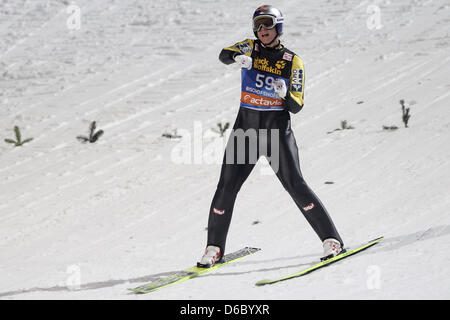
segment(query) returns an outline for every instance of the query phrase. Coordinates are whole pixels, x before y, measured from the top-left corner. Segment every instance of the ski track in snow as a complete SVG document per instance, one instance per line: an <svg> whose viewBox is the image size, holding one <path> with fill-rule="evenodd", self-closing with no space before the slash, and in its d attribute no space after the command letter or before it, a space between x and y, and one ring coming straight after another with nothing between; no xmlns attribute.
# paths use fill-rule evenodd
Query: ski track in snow
<svg viewBox="0 0 450 320"><path fill-rule="evenodd" d="M349 247L382 235L386 238L374 248L309 276L261 288L253 286L256 281L296 272L319 258L322 245L274 175L266 175L260 162L238 194L227 245L229 251L246 246L262 247L262 252L215 272L141 297L128 293L126 289L194 264L204 250L208 209L220 174L220 162L177 164L172 157L174 148L193 136L196 123L202 124L203 149L225 143L209 130L221 121L233 124L239 104L240 72L217 61L221 48L252 36L249 19L259 2L171 1L157 4L141 0L128 3L115 0L77 1L81 9L81 30L69 30L66 23L70 15L64 1L17 1L0 4L0 128L3 138L13 138L13 126L20 126L23 138L34 137L33 141L19 149L5 143L0 144L0 299L380 299L449 299L450 285L446 270L450 232L448 184L450 177L448 138L449 127L450 79L449 37L450 9L446 1L378 1L382 27L371 31L367 26L369 1L305 1L299 10L295 2L277 1L286 18L284 43L304 59L306 70L305 109L292 116L304 177L324 202ZM96 144L81 145L74 137L86 133L91 120L106 132ZM404 99L411 111L410 128L403 128L399 100ZM191 134L178 141L161 136L176 129ZM355 129L333 131L345 119ZM381 127L395 125L400 129L389 133ZM77 289L68 286L74 278L81 280ZM190 159L195 161L195 148Z"/></svg>

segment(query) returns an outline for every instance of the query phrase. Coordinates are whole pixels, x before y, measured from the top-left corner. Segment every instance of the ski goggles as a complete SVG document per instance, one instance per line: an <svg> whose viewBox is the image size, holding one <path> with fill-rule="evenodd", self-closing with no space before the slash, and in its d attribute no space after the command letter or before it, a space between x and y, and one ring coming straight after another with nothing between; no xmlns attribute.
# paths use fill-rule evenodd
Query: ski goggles
<svg viewBox="0 0 450 320"><path fill-rule="evenodd" d="M253 31L256 32L260 31L263 26L267 29L271 29L275 27L279 21L277 18L270 15L263 15L256 17L253 21Z"/></svg>

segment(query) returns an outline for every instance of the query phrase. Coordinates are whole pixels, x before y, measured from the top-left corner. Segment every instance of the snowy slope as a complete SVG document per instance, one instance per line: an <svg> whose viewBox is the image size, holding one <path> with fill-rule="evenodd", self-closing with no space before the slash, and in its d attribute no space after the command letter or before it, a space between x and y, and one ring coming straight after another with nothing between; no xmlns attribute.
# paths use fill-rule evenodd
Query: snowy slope
<svg viewBox="0 0 450 320"><path fill-rule="evenodd" d="M450 299L450 281L446 268L450 261L449 130L450 76L450 6L448 1L337 1L274 1L286 17L284 44L303 58L306 69L305 109L292 117L304 177L324 202L348 246L354 246L384 234L386 240L370 250L327 269L305 277L267 287L255 287L253 282L294 272L320 257L321 244L275 176L270 174L260 162L238 195L227 245L229 252L244 246L259 246L263 250L246 260L201 277L143 296L131 295L126 289L159 275L193 265L202 254L205 243L208 210L218 179L225 140L210 130L219 122L233 122L238 109L240 71L220 63L216 57L223 47L252 36L250 18L259 1L170 1L164 2L104 0L75 2L81 11L80 30L70 28L74 12L68 9L69 1L0 1L0 222L0 299ZM74 138L86 134L91 120L106 132L95 145L83 145ZM17 149L3 142L3 138L13 138L13 126L19 126L24 138L33 137L33 141ZM404 99L411 110L410 128L403 128L399 100ZM176 132L184 138L170 141L161 134ZM335 131L345 119L355 129ZM395 131L382 130L382 125L400 127ZM373 18L379 8L379 25ZM180 150L192 151L179 155Z"/></svg>

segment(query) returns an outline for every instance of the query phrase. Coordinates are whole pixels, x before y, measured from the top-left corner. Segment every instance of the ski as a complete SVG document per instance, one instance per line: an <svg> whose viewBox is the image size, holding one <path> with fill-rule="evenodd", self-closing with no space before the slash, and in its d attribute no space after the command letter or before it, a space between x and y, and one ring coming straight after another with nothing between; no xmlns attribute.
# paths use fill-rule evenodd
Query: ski
<svg viewBox="0 0 450 320"><path fill-rule="evenodd" d="M176 271L165 276L135 288L129 288L129 290L139 294L143 294L155 291L162 288L191 279L206 273L210 272L226 265L240 260L260 250L260 248L245 247L245 248L239 250L232 253L227 254L223 257L222 262L218 263L213 266L209 268L205 268L193 267L180 271Z"/></svg>
<svg viewBox="0 0 450 320"><path fill-rule="evenodd" d="M360 252L373 246L381 241L384 238L382 237L370 241L366 244L354 249L349 250L332 258L330 258L319 263L312 265L312 266L301 271L287 276L272 280L261 280L256 282L256 286L261 286L275 283L303 276L324 267L328 266L333 263L340 261L350 256Z"/></svg>

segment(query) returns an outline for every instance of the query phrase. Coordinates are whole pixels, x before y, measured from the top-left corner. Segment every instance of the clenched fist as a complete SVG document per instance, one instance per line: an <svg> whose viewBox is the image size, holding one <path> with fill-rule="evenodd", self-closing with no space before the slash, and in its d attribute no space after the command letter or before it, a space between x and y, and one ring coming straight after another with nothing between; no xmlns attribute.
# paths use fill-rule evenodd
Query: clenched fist
<svg viewBox="0 0 450 320"><path fill-rule="evenodd" d="M287 93L287 88L286 84L283 80L278 78L274 82L274 89L277 94L282 98L285 98Z"/></svg>
<svg viewBox="0 0 450 320"><path fill-rule="evenodd" d="M245 68L249 70L252 68L252 58L248 56L244 55L237 55L234 59L238 64L241 68Z"/></svg>

